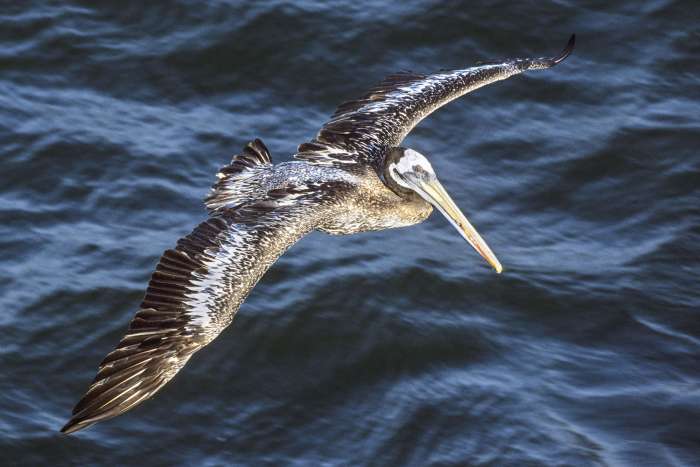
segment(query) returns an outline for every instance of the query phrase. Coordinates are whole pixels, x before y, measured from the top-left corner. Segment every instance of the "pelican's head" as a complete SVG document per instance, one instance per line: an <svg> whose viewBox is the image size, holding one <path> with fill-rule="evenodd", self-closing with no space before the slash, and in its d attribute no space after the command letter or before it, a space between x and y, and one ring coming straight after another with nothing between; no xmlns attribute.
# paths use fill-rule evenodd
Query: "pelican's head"
<svg viewBox="0 0 700 467"><path fill-rule="evenodd" d="M426 157L414 150L397 147L390 150L385 160L384 173L384 180L391 189L402 197L411 197L417 195L440 211L460 233L463 237L499 274L502 270L502 266L487 244L452 200L439 181L431 165Z"/></svg>

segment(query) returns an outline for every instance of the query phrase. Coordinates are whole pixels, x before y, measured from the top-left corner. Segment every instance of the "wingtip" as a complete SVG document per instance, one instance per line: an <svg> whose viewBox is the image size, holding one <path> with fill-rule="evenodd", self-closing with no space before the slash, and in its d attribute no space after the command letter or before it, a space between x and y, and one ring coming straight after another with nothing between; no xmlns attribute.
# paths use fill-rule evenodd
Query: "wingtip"
<svg viewBox="0 0 700 467"><path fill-rule="evenodd" d="M553 66L558 64L567 58L572 52L575 46L575 42L576 34L572 34L570 37L568 42L566 46L558 56L552 59L552 64Z"/></svg>
<svg viewBox="0 0 700 467"><path fill-rule="evenodd" d="M75 416L74 416L60 429L60 433L67 435L84 429L94 424L96 420L91 420Z"/></svg>
<svg viewBox="0 0 700 467"><path fill-rule="evenodd" d="M82 428L80 425L72 420L69 420L59 431L63 434L67 435L79 430Z"/></svg>

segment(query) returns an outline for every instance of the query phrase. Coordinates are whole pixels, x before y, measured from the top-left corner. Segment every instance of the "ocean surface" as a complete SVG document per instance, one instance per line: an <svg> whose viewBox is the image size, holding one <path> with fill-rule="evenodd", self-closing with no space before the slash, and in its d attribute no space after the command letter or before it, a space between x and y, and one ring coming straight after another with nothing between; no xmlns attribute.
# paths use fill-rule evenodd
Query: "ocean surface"
<svg viewBox="0 0 700 467"><path fill-rule="evenodd" d="M0 465L497 466L700 466L700 3L690 1L372 2L358 0L344 3L319 1L285 2L4 2L0 11ZM288 160L299 143L310 140L339 103L360 95L387 74L401 70L429 72L503 58L555 55L575 31L578 43L572 56L555 69L532 72L479 90L431 115L404 142L429 157L443 184L485 237L506 269L497 276L438 213L415 227L343 237L314 233L297 244L274 265L242 307L233 325L201 352L154 398L124 415L69 436L58 433L95 374L99 362L117 344L137 308L159 255L206 217L202 202L220 167L250 139L263 138L276 161Z"/></svg>

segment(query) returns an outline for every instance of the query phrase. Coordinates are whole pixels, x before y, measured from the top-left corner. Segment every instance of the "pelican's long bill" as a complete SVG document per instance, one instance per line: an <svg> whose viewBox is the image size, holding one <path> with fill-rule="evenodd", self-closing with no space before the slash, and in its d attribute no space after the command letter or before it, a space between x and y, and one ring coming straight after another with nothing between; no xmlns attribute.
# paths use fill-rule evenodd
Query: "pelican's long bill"
<svg viewBox="0 0 700 467"><path fill-rule="evenodd" d="M459 232L462 236L495 270L498 274L502 272L502 266L490 248L480 235L453 201L436 177L431 177L426 179L411 180L412 187L420 196L439 210Z"/></svg>

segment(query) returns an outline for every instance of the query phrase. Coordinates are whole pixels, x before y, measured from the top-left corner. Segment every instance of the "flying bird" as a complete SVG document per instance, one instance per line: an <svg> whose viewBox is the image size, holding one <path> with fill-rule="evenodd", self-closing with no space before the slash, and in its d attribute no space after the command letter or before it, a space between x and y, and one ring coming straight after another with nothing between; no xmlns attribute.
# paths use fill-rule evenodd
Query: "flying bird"
<svg viewBox="0 0 700 467"><path fill-rule="evenodd" d="M341 104L312 141L301 144L292 161L273 164L269 151L260 139L253 140L221 170L205 202L209 217L162 255L149 282L144 299L119 344L102 360L97 375L61 432L70 433L124 413L152 396L180 371L194 353L212 341L230 324L243 301L270 266L293 244L313 230L340 235L414 225L426 219L436 207L467 241L499 273L503 270L499 260L441 185L428 159L418 151L400 146L403 139L423 118L447 103L481 87L526 71L554 67L573 51L575 35L557 57L513 59L427 75L405 72L389 76L358 99Z"/></svg>

